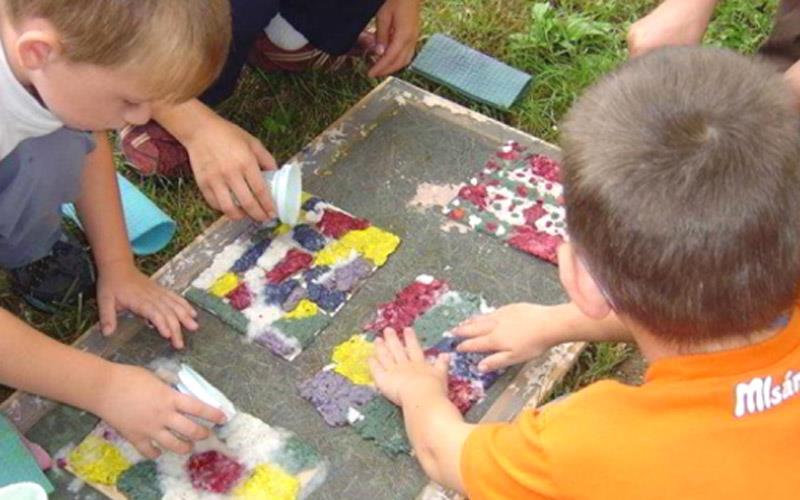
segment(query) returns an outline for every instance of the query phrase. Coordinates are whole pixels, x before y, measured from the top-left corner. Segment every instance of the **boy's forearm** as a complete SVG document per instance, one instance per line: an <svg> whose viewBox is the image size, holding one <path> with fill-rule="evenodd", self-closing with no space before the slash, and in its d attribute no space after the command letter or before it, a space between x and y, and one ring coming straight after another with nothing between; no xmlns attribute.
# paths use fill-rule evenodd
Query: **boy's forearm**
<svg viewBox="0 0 800 500"><path fill-rule="evenodd" d="M427 391L423 388L412 393L402 404L406 429L417 458L427 475L436 482L446 487L462 492L464 488L460 473L460 457L465 441L475 425L466 423L458 410L443 394Z"/></svg>
<svg viewBox="0 0 800 500"><path fill-rule="evenodd" d="M0 383L96 413L101 404L104 391L113 372L113 363L65 345L40 333L5 310L0 309L0 354L4 360L0 364Z"/></svg>
<svg viewBox="0 0 800 500"><path fill-rule="evenodd" d="M94 151L88 156L82 179L80 197L75 204L93 253L98 269L102 271L104 266L114 263L133 264L133 258L126 231L110 143L105 133L95 133L97 144Z"/></svg>
<svg viewBox="0 0 800 500"><path fill-rule="evenodd" d="M557 317L556 321L560 323L559 327L554 329L553 337L549 339L551 345L556 345L566 342L634 342L629 329L622 323L613 311L603 319L597 320L585 315L573 302L554 306L553 317Z"/></svg>
<svg viewBox="0 0 800 500"><path fill-rule="evenodd" d="M192 139L194 133L202 123L219 116L210 108L197 99L192 99L183 103L172 105L167 105L156 108L153 118L184 145Z"/></svg>

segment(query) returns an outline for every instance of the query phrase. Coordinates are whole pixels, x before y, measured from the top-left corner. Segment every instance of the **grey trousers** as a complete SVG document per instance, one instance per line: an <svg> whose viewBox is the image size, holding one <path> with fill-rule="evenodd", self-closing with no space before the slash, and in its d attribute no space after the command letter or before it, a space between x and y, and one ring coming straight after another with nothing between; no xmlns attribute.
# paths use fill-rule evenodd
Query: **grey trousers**
<svg viewBox="0 0 800 500"><path fill-rule="evenodd" d="M81 178L87 155L94 149L94 141L91 134L63 128L45 136L27 139L19 144L11 153L0 161L0 267L10 269L22 266L46 256L54 244L62 235L62 222L61 205L76 200L80 192Z"/></svg>

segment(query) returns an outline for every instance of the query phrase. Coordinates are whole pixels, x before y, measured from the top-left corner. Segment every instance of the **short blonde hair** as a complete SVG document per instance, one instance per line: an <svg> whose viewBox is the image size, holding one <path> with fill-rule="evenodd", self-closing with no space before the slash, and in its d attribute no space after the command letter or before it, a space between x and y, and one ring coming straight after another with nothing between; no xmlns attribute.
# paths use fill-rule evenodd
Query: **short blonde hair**
<svg viewBox="0 0 800 500"><path fill-rule="evenodd" d="M227 56L232 33L229 0L0 0L4 13L13 25L30 18L41 18L50 22L60 34L66 57L72 62L92 64L111 68L132 67L144 71L151 90L161 98L178 102L197 96L217 78Z"/></svg>

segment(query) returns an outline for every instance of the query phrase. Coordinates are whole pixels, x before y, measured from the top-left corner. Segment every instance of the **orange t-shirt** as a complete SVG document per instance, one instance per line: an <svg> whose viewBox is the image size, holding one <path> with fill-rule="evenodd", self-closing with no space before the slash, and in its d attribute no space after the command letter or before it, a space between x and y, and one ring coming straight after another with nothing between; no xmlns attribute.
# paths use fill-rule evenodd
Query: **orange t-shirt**
<svg viewBox="0 0 800 500"><path fill-rule="evenodd" d="M543 409L525 411L513 423L481 425L469 435L461 455L461 474L470 500L554 498L577 499L732 499L763 500L800 498L800 314L795 313L787 327L769 340L740 349L716 353L676 357L655 362L647 372L643 386L633 387L610 381L601 381Z"/></svg>

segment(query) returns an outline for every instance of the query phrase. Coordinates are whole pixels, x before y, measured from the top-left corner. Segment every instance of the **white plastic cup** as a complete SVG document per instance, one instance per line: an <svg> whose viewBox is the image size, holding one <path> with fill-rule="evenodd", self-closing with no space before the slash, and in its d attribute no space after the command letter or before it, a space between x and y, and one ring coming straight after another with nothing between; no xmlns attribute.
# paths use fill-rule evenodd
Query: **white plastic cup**
<svg viewBox="0 0 800 500"><path fill-rule="evenodd" d="M0 500L47 500L48 497L46 491L38 484L30 482L23 482L10 485L0 488Z"/></svg>
<svg viewBox="0 0 800 500"><path fill-rule="evenodd" d="M222 411L225 414L226 422L235 417L237 413L235 407L231 401L220 391L189 366L181 363L181 367L177 375L179 380L175 387L181 392L193 396L203 402Z"/></svg>
<svg viewBox="0 0 800 500"><path fill-rule="evenodd" d="M292 226L297 225L300 213L302 194L302 175L300 166L295 164L286 164L276 171L263 171L263 178L271 187L271 194L277 210L278 218L284 223Z"/></svg>

